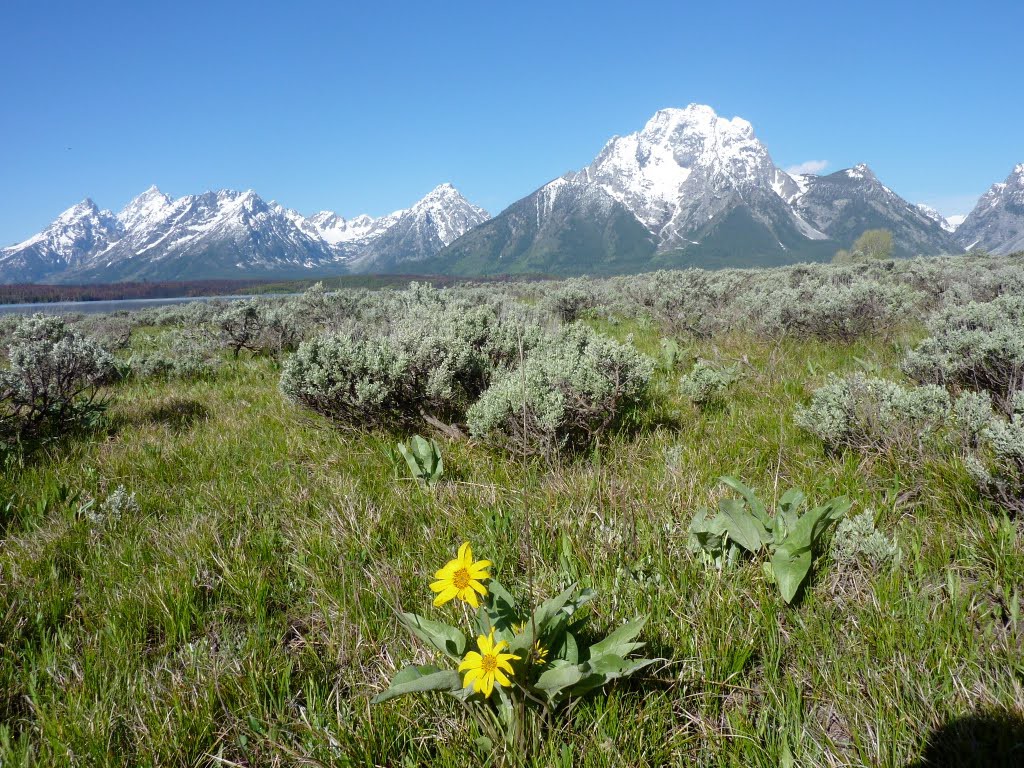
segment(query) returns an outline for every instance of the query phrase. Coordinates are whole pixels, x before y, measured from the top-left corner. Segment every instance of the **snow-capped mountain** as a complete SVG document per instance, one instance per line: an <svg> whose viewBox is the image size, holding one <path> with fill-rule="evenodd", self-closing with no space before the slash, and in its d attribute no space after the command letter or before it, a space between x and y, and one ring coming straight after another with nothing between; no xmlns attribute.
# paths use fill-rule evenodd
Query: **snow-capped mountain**
<svg viewBox="0 0 1024 768"><path fill-rule="evenodd" d="M994 184L979 200L976 206L957 229L955 237L965 249L981 248L995 255L1003 255L1024 250L1024 163L1015 166L1005 181Z"/></svg>
<svg viewBox="0 0 1024 768"><path fill-rule="evenodd" d="M916 205L917 209L927 217L939 224L942 229L949 233L953 233L966 217L962 215L956 215L948 217L944 217L941 213L934 208L925 204L920 203Z"/></svg>
<svg viewBox="0 0 1024 768"><path fill-rule="evenodd" d="M710 221L740 204L757 211L766 226L772 227L780 217L804 232L812 240L826 237L781 207L778 201L799 192L793 179L774 165L765 146L755 137L751 124L741 118L725 119L708 106L694 104L684 109L664 109L657 112L639 132L611 139L582 176L625 206L658 240L661 249L690 244L688 235L705 227Z"/></svg>
<svg viewBox="0 0 1024 768"><path fill-rule="evenodd" d="M20 243L0 250L0 282L37 282L50 275L78 266L92 253L104 248L121 237L123 230L121 222L109 210L101 210L88 198L63 212L43 231Z"/></svg>
<svg viewBox="0 0 1024 768"><path fill-rule="evenodd" d="M894 255L904 257L925 254L956 253L961 250L943 226L916 206L903 199L882 183L865 163L824 176L805 175L800 178L801 193L789 200L799 214L843 248L849 248L865 230L882 228L893 233Z"/></svg>
<svg viewBox="0 0 1024 768"><path fill-rule="evenodd" d="M0 251L0 282L32 281L85 282L188 279L250 275L292 276L397 269L403 264L429 258L469 228L487 219L487 213L472 205L450 185L444 183L410 208L375 219L364 215L348 220L326 210L307 218L279 204L265 202L256 192L223 190L173 199L151 186L115 216L87 200L62 214L48 229L25 242Z"/></svg>
<svg viewBox="0 0 1024 768"><path fill-rule="evenodd" d="M435 270L456 273L511 272L605 273L678 266L751 266L830 258L838 249L848 247L866 228L892 228L898 254L955 252L960 249L937 224L879 182L865 165L827 176L791 176L776 166L746 119L720 117L708 106L692 104L684 109L661 109L636 133L611 139L587 168L557 178L457 240L429 264Z"/></svg>
<svg viewBox="0 0 1024 768"><path fill-rule="evenodd" d="M441 184L410 208L396 212L376 220L361 221L360 225L366 228L366 233L353 241L361 245L363 251L353 258L353 268L362 271L390 271L406 269L411 265L435 255L466 232L489 219L489 214L483 209L470 203L450 184Z"/></svg>

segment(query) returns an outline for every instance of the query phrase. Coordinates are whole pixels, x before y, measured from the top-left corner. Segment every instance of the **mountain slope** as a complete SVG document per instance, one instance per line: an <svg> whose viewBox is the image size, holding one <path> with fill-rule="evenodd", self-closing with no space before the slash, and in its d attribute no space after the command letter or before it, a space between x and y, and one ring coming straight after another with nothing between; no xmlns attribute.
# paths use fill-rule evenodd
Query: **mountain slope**
<svg viewBox="0 0 1024 768"><path fill-rule="evenodd" d="M109 211L99 209L92 200L86 199L61 213L45 230L23 242L0 250L0 282L37 282L51 275L78 266L92 253L104 248L121 237L123 230L121 222Z"/></svg>
<svg viewBox="0 0 1024 768"><path fill-rule="evenodd" d="M65 212L41 234L0 252L0 282L96 282L225 278L245 276L299 277L338 274L354 271L404 271L432 256L469 229L486 220L488 213L470 203L450 184L442 184L410 208L375 219L366 215L347 220L327 210L307 218L276 203L267 203L253 191L239 192L224 190L172 199L153 186L131 201L116 216L87 200Z"/></svg>
<svg viewBox="0 0 1024 768"><path fill-rule="evenodd" d="M456 274L544 272L602 274L698 264L733 265L772 264L831 255L837 248L787 204L785 197L800 193L796 181L776 167L746 120L720 118L709 106L691 105L686 108L660 110L636 133L611 139L590 165L578 172L566 174L519 201L488 222L460 238L428 264L438 270Z"/></svg>
<svg viewBox="0 0 1024 768"><path fill-rule="evenodd" d="M825 176L803 176L799 181L805 190L791 199L791 204L810 223L844 248L849 248L865 230L884 228L893 232L894 256L903 257L961 252L959 245L939 223L883 185L867 165L860 165Z"/></svg>
<svg viewBox="0 0 1024 768"><path fill-rule="evenodd" d="M976 206L957 229L956 238L965 249L980 247L995 255L1003 255L1024 250L1024 162L1014 168L1004 182L995 183L980 199Z"/></svg>
<svg viewBox="0 0 1024 768"><path fill-rule="evenodd" d="M655 239L630 211L598 187L590 185L571 174L553 181L509 207L498 216L472 229L448 247L436 258L424 262L424 270L466 275L504 273L511 274L535 273L574 274L586 271L596 274L636 271L645 269L656 248ZM588 257L583 263L578 256L582 253Z"/></svg>
<svg viewBox="0 0 1024 768"><path fill-rule="evenodd" d="M466 232L488 220L490 215L484 210L470 203L450 184L441 184L410 208L390 214L384 227L378 224L379 220L370 225L369 231L358 241L363 250L353 258L352 265L353 272L387 272L417 270L419 263L435 255Z"/></svg>

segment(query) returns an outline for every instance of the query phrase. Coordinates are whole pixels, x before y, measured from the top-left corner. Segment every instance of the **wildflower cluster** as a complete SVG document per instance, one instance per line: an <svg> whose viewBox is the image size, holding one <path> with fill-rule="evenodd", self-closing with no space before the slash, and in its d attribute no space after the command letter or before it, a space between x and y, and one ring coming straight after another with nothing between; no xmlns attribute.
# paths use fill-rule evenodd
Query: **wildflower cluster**
<svg viewBox="0 0 1024 768"><path fill-rule="evenodd" d="M475 560L470 543L462 543L456 556L435 572L430 588L437 608L459 601L474 610L465 614L477 647L471 649L466 634L459 628L412 613L399 613L400 621L410 633L447 658L454 668L425 665L407 666L393 678L388 688L373 700L379 703L400 695L433 691L445 692L470 706L483 705L491 723L507 738L522 724L526 709L552 712L573 698L601 688L613 680L628 676L654 662L630 657L644 645L636 640L647 618L638 618L621 626L599 641L588 645L579 634L587 620L577 614L596 594L573 585L527 612L491 574L493 564L488 560Z"/></svg>

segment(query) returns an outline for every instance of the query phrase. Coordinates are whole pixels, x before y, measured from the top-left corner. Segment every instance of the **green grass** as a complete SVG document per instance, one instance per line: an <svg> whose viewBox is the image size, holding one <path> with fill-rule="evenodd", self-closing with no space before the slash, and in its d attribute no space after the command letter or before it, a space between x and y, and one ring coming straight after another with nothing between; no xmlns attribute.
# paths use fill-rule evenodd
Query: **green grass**
<svg viewBox="0 0 1024 768"><path fill-rule="evenodd" d="M580 703L522 762L539 766L779 766L787 750L800 766L910 766L925 752L934 728L984 711L1024 714L1024 626L1012 624L1007 602L1024 581L1024 536L1021 525L980 502L956 456L888 457L830 454L792 423L792 411L828 373L858 370L854 357L878 361L888 376L898 376L899 351L880 339L845 346L737 335L689 346L692 353L741 368L727 406L702 412L677 396L674 375L659 374L654 402L593 454L558 464L529 465L467 442L442 442L448 479L429 491L394 475L386 451L401 435L342 431L286 402L277 391L278 367L266 358L231 361L211 382L133 383L117 388L105 433L53 445L3 476L0 498L15 501L0 530L0 765L133 765L498 765L498 758L475 752L469 720L446 698L408 698L371 708L368 701L403 664L430 657L396 625L396 607L452 618L450 607L431 609L427 583L464 538L508 586L544 597L574 579L600 591L592 611L601 630L646 612L648 653L667 659L635 680ZM894 534L905 555L894 571L844 580L826 556L817 561L812 583L798 606L788 608L754 562L723 573L706 568L686 547L687 526L697 508L717 501L721 474L735 474L768 500L797 485L816 503L841 494L878 513L881 529ZM78 510L87 498L102 499L119 484L138 494L141 514L97 524ZM598 324L655 354L661 335L651 326ZM70 502L61 487L83 495Z"/></svg>

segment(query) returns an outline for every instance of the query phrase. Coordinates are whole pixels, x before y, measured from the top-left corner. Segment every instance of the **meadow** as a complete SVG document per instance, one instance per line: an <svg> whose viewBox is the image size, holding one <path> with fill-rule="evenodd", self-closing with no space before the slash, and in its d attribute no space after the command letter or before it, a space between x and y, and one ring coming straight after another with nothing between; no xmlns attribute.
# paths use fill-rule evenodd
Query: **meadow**
<svg viewBox="0 0 1024 768"><path fill-rule="evenodd" d="M1024 764L1024 256L797 266L770 270L686 271L606 279L306 291L301 297L179 307L51 322L0 318L0 462L0 766L893 766ZM401 611L458 624L466 615L457 600L435 607L430 583L465 541L516 599L533 606L574 584L596 592L584 608L590 643L643 616L635 652L652 663L554 707L536 703L538 677L519 665L508 689L532 705L530 725L505 741L480 718L506 699L430 691L373 703L406 664L445 664L442 652L405 630ZM815 529L800 556L813 565L793 595L784 597L776 544L754 552L730 525L696 537L698 520L739 509L725 475L750 487L771 513L794 487L815 507L845 497L844 515ZM396 446L417 434L433 439L444 471L416 478ZM73 357L80 380L64 408L42 379L60 379Z"/></svg>

